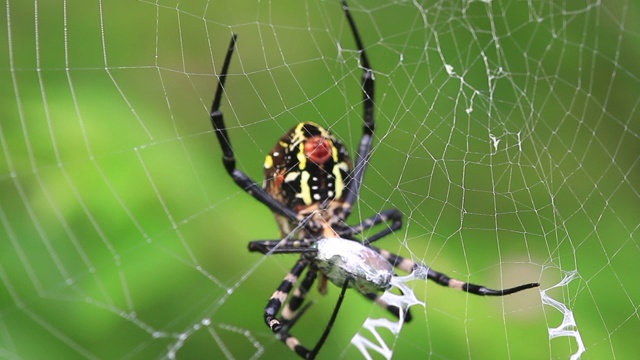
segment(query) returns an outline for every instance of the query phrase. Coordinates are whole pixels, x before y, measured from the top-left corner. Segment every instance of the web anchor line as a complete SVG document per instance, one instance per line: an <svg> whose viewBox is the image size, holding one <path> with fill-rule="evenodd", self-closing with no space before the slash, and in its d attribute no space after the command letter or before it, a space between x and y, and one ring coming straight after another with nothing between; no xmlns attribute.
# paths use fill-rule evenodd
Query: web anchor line
<svg viewBox="0 0 640 360"><path fill-rule="evenodd" d="M541 298L543 304L551 306L559 311L563 314L563 321L557 328L549 328L549 340L553 339L557 337L573 337L577 344L577 351L571 355L570 360L578 360L586 350L580 332L576 329L578 328L572 311L564 304L554 299L547 295L547 291L559 287L565 287L578 276L577 271L573 271L565 272L565 277L557 284L547 289L541 290Z"/></svg>

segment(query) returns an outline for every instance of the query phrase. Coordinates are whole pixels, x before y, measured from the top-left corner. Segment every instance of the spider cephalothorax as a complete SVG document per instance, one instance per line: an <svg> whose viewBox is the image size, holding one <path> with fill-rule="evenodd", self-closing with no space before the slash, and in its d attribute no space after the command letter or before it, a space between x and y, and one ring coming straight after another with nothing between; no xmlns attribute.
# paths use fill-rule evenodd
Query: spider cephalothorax
<svg viewBox="0 0 640 360"><path fill-rule="evenodd" d="M249 250L267 255L282 254L300 254L299 259L269 300L264 310L264 322L289 348L305 359L314 358L322 347L335 321L347 288L352 287L396 316L404 316L405 322L411 319L410 313L388 304L380 297L379 292L388 289L395 269L418 274L441 285L478 295L502 296L538 286L536 282L501 290L495 290L451 278L423 264L416 263L370 244L401 228L403 214L397 209L384 210L354 225L346 225L352 206L357 199L370 154L374 127L374 75L357 28L345 1L342 0L343 9L358 49L362 70L363 110L363 131L353 167L349 158L345 145L318 124L304 121L295 126L280 139L265 160L265 180L263 188L236 167L234 154L220 107L226 77L236 41L234 34L227 52L212 105L211 120L223 153L223 163L228 173L243 190L268 207L276 216L282 235L282 239L250 241ZM300 307L319 274L320 292L324 292L328 280L342 288L337 303L320 339L311 350L303 345L289 332L311 303ZM381 224L386 225L368 237L358 240L363 232ZM307 273L299 280L305 269Z"/></svg>

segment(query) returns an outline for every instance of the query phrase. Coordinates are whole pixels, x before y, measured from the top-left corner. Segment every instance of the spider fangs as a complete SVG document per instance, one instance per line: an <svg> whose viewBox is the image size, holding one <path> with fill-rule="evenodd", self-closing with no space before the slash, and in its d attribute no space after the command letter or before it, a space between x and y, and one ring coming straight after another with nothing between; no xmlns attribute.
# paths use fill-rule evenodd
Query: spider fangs
<svg viewBox="0 0 640 360"><path fill-rule="evenodd" d="M264 310L264 322L291 350L306 359L313 359L322 347L335 321L347 288L354 287L368 299L383 307L395 316L399 316L401 309L390 305L380 298L379 292L388 289L395 268L455 289L478 295L502 296L539 286L537 282L500 290L496 290L454 279L429 267L373 246L372 243L401 228L403 215L398 209L385 210L352 226L345 224L357 199L370 154L374 126L374 75L357 28L345 0L341 5L357 46L362 70L363 112L363 132L353 166L343 143L317 124L305 122L296 125L280 139L265 160L265 181L264 188L236 167L234 151L225 126L220 106L227 74L237 37L233 35L223 64L210 115L223 154L222 159L226 170L237 185L272 211L275 215L281 231L282 239L250 241L249 250L267 255L282 254L300 254L299 259L270 298ZM311 350L302 344L289 332L311 303L301 306L318 275L320 278L320 292L324 294L328 280L342 288L333 312L317 344ZM364 231L384 223L382 229L362 240L357 239ZM412 316L407 309L404 319L409 322ZM305 276L299 280L306 268Z"/></svg>

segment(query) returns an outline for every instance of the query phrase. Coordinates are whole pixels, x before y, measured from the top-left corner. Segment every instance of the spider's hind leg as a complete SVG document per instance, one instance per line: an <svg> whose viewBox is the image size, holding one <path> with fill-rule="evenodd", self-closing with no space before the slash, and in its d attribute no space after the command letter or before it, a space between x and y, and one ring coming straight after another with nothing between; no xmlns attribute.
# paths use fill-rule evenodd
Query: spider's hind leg
<svg viewBox="0 0 640 360"><path fill-rule="evenodd" d="M285 302L290 292L297 282L300 275L307 266L309 264L303 259L299 259L290 272L285 277L276 291L272 295L267 304L264 311L264 321L274 333L278 333L282 326L281 321L276 316Z"/></svg>
<svg viewBox="0 0 640 360"><path fill-rule="evenodd" d="M377 293L362 293L363 296L372 301L376 304L385 309L397 318L401 318L401 309L398 307L390 304L381 298L381 295ZM404 309L403 320L405 322L409 322L413 319L409 308Z"/></svg>
<svg viewBox="0 0 640 360"><path fill-rule="evenodd" d="M289 331L312 303L309 303L297 312L293 316L289 321L280 323L279 322L277 328L271 327L274 332L277 333L278 338L282 341L293 351L301 357L305 359L314 359L324 344L329 334L336 319L347 289L350 281L348 278L343 285L336 304L330 319L325 328L320 338L313 349L309 349L303 346L298 339L290 334ZM305 281L311 276L307 275ZM288 281L286 277L283 283ZM308 285L310 288L312 281ZM280 288L274 295L280 291ZM293 270L297 270L295 266Z"/></svg>
<svg viewBox="0 0 640 360"><path fill-rule="evenodd" d="M540 283L530 283L524 284L510 288L502 289L491 289L484 286L465 282L457 279L451 278L446 274L439 272L424 264L418 263L387 251L372 246L371 248L387 259L393 266L405 272L410 273L417 272L418 277L427 280L432 280L440 285L467 292L471 294L485 296L502 296L512 294L524 290L540 286Z"/></svg>
<svg viewBox="0 0 640 360"><path fill-rule="evenodd" d="M245 173L236 168L236 161L234 152L225 124L222 111L220 110L221 102L225 89L225 82L237 39L237 35L233 34L227 51L216 89L210 112L210 119L223 154L222 159L223 164L226 170L236 184L246 192L268 207L275 213L280 214L292 221L297 222L299 220L296 212L288 208L275 199L270 195Z"/></svg>
<svg viewBox="0 0 640 360"><path fill-rule="evenodd" d="M281 313L281 319L283 324L288 324L298 316L301 316L311 303L309 303L299 312L300 307L304 301L307 294L317 277L317 269L309 268L302 282L293 292L289 300L285 305ZM293 326L293 322L289 327Z"/></svg>

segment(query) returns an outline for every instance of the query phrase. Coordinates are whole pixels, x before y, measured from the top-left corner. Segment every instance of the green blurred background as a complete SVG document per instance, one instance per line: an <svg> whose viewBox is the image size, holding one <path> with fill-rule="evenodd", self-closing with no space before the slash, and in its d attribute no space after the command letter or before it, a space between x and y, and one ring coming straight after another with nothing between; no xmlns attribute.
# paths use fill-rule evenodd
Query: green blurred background
<svg viewBox="0 0 640 360"><path fill-rule="evenodd" d="M0 29L0 147L0 359L75 358L184 358L290 358L293 354L270 333L261 318L265 303L295 261L295 256L264 257L246 252L248 240L277 238L279 232L269 211L235 186L222 168L220 151L207 115L230 34L240 34L222 105L240 167L260 183L263 159L278 137L299 121L312 120L328 127L354 149L361 132L361 72L354 43L338 1L77 1L6 1ZM455 277L497 288L540 280L543 292L532 290L505 298L479 298L431 284L414 283L416 295L428 306L412 308L414 318L397 337L382 333L397 358L474 359L568 359L578 346L570 336L549 339L549 329L561 326L564 314L542 301L546 295L571 309L579 332L586 347L583 359L633 359L638 353L640 291L634 265L640 257L639 200L640 13L637 2L412 2L352 1L353 13L375 71L377 130L373 154L352 224L391 206L405 213L405 227L378 245L428 264ZM358 358L349 342L367 317L385 317L385 313L351 290L320 358ZM325 298L312 291L313 305L294 332L309 347L316 343L334 305L338 289L332 286ZM572 282L555 287L573 274Z"/></svg>

